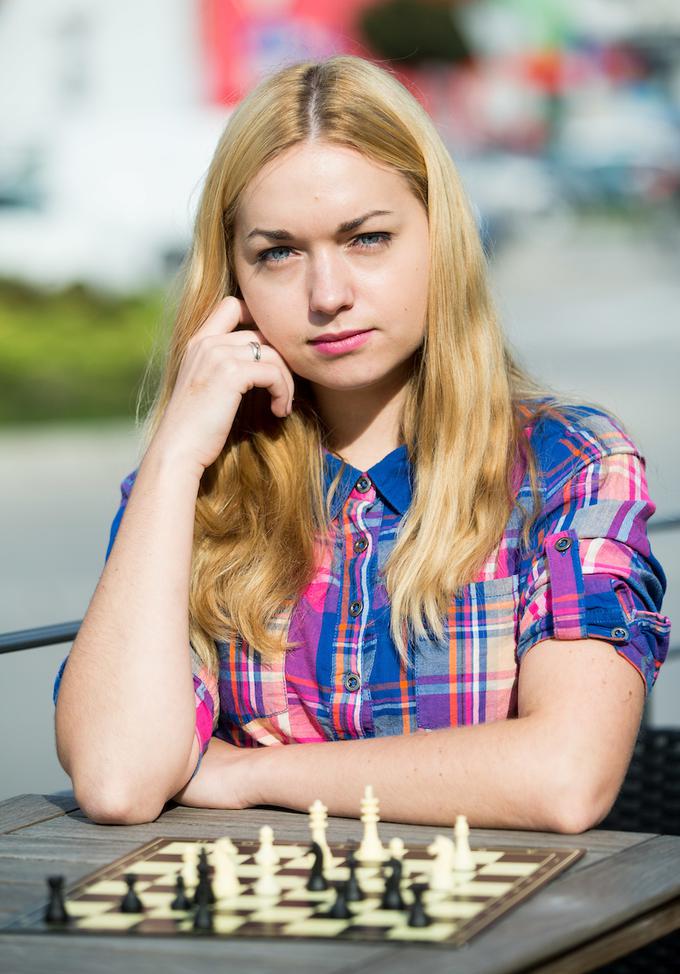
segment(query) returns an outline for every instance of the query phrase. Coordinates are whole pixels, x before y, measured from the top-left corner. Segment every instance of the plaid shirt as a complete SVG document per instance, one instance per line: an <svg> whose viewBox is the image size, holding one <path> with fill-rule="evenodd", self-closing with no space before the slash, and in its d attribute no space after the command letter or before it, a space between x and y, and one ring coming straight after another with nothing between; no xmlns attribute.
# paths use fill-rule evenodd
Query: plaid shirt
<svg viewBox="0 0 680 974"><path fill-rule="evenodd" d="M670 621L659 612L667 583L662 568L651 553L645 523L655 509L648 495L642 458L632 442L606 414L583 405L577 409L584 421L563 422L544 416L534 428L526 427L539 463L542 506L527 548L520 545L520 509L515 506L500 542L475 579L450 601L442 640L430 633L409 646L409 662L402 665L389 632L389 604L381 573L412 497L412 472L405 445L399 447L366 472L346 465L331 510L335 544L320 557L316 577L294 607L276 621L299 646L270 666L241 637L218 643L219 673L212 677L194 655L196 730L203 754L212 735L242 747L369 737L498 720L517 716L518 669L526 652L543 639L604 639L639 672L649 693L668 650ZM111 528L110 550L134 480L134 473L122 482L122 504ZM342 462L324 450L326 491ZM533 507L527 475L518 490L518 504Z"/></svg>

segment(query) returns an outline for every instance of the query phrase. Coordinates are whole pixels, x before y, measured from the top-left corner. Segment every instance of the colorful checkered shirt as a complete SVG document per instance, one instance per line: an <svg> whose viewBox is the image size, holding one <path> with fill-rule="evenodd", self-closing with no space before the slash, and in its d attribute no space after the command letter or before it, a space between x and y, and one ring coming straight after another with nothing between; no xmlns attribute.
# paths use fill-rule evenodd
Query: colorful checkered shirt
<svg viewBox="0 0 680 974"><path fill-rule="evenodd" d="M590 637L608 641L641 675L648 693L668 650L670 621L659 612L667 581L661 567L650 551L645 522L655 510L647 491L643 458L617 424L600 410L578 406L579 419L565 422L546 416L527 429L539 465L542 506L527 548L520 543L521 509L514 508L499 544L476 578L450 601L442 640L430 634L409 646L409 663L402 664L389 633L389 602L380 575L412 497L412 471L405 446L400 446L366 472L346 464L331 510L335 542L320 563L314 580L283 620L291 640L300 644L274 664L264 665L258 652L240 637L217 644L219 672L212 676L193 654L197 736L203 754L212 735L242 747L371 737L492 721L517 716L518 670L527 651L544 639L572 640ZM111 527L110 551L134 481L134 472L122 482L122 503ZM324 450L326 491L343 464ZM518 505L532 508L529 480L526 475L518 492Z"/></svg>

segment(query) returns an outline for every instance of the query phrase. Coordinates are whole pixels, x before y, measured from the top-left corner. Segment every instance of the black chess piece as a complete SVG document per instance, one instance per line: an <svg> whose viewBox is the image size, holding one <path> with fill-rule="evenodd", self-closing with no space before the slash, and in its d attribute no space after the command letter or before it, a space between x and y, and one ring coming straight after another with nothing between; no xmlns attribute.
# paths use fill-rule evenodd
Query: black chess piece
<svg viewBox="0 0 680 974"><path fill-rule="evenodd" d="M328 889L328 883L325 878L323 871L323 863L324 855L321 847L318 843L313 842L310 850L314 855L314 862L311 869L309 878L306 884L306 889L310 891L322 891Z"/></svg>
<svg viewBox="0 0 680 974"><path fill-rule="evenodd" d="M198 905L203 902L205 902L211 905L215 903L215 896L209 876L209 867L207 857L203 858L199 856L198 869L199 880L194 893L194 905Z"/></svg>
<svg viewBox="0 0 680 974"><path fill-rule="evenodd" d="M178 874L175 888L176 894L171 903L171 909L179 911L186 911L190 909L191 905L191 901L186 892L184 880L182 875Z"/></svg>
<svg viewBox="0 0 680 974"><path fill-rule="evenodd" d="M120 906L120 912L125 913L141 913L144 909L142 902L136 892L134 886L136 878L133 874L125 874L124 879L128 887L127 891L122 900Z"/></svg>
<svg viewBox="0 0 680 974"><path fill-rule="evenodd" d="M353 915L348 906L346 896L346 883L336 883L336 897L335 901L329 910L327 916L336 919L350 919Z"/></svg>
<svg viewBox="0 0 680 974"><path fill-rule="evenodd" d="M401 893L400 887L402 871L402 863L396 858L391 858L388 864L390 868L390 874L387 879L381 903L382 908L388 910L403 910L405 905Z"/></svg>
<svg viewBox="0 0 680 974"><path fill-rule="evenodd" d="M195 912L193 926L194 929L208 932L214 930L213 913L211 905L205 901L201 901L197 906Z"/></svg>
<svg viewBox="0 0 680 974"><path fill-rule="evenodd" d="M409 914L408 921L408 925L414 927L422 927L429 926L432 921L425 911L422 901L423 892L428 888L426 884L412 883L411 888L414 898Z"/></svg>
<svg viewBox="0 0 680 974"><path fill-rule="evenodd" d="M46 923L53 924L63 924L68 922L70 918L65 906L63 890L64 882L64 876L48 876L47 881L49 892L49 897L44 914L44 919Z"/></svg>
<svg viewBox="0 0 680 974"><path fill-rule="evenodd" d="M364 893L359 884L356 874L357 863L354 853L350 851L347 855L346 859L349 870L349 876L345 885L345 895L348 902L360 901L364 899Z"/></svg>

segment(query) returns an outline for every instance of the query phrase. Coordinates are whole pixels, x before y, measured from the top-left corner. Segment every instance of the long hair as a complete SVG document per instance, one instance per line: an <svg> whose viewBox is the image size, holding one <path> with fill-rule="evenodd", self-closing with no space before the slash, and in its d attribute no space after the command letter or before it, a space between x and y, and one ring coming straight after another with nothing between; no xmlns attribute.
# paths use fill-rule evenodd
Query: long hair
<svg viewBox="0 0 680 974"><path fill-rule="evenodd" d="M523 429L544 393L515 362L501 332L489 292L485 254L457 172L430 117L389 71L358 57L339 54L323 61L292 64L264 80L242 101L230 118L209 166L197 212L161 384L147 426L151 438L171 396L188 341L223 298L238 291L233 262L233 226L243 190L264 164L295 143L317 140L349 147L399 172L427 212L429 227L429 284L424 341L414 356L399 430L414 470L413 497L383 571L391 608L391 634L401 658L406 660L410 638L425 635L427 625L440 637L450 595L472 580L499 542L516 499L517 467L528 469L536 496L536 470ZM323 487L323 449L328 439L306 380L297 376L293 414L282 419L272 415L266 390L254 389L244 397L222 452L202 476L196 508L189 605L191 642L207 666L216 666L215 640L245 639L267 661L290 647L285 638L290 611L315 574L331 538L330 502L343 468L325 498Z"/></svg>

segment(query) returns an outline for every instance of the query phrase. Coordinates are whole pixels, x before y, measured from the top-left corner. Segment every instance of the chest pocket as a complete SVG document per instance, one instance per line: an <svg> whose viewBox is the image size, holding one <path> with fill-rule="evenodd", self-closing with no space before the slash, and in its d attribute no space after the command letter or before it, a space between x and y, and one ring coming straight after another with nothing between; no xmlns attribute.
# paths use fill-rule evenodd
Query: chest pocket
<svg viewBox="0 0 680 974"><path fill-rule="evenodd" d="M235 725L257 741L263 743L274 743L286 737L285 729L288 706L285 671L285 658L283 654L272 662L264 662L260 652L250 646L240 635L227 642L216 642L219 664L220 725ZM272 625L278 629L287 627L289 620L289 612L283 612Z"/></svg>
<svg viewBox="0 0 680 974"><path fill-rule="evenodd" d="M517 682L518 666L516 654L518 613L518 574L507 577L472 583L464 587L460 596L451 601L444 628L444 639L438 640L432 636L417 641L414 665L416 678L416 710L418 727L438 728L482 723L517 716Z"/></svg>

